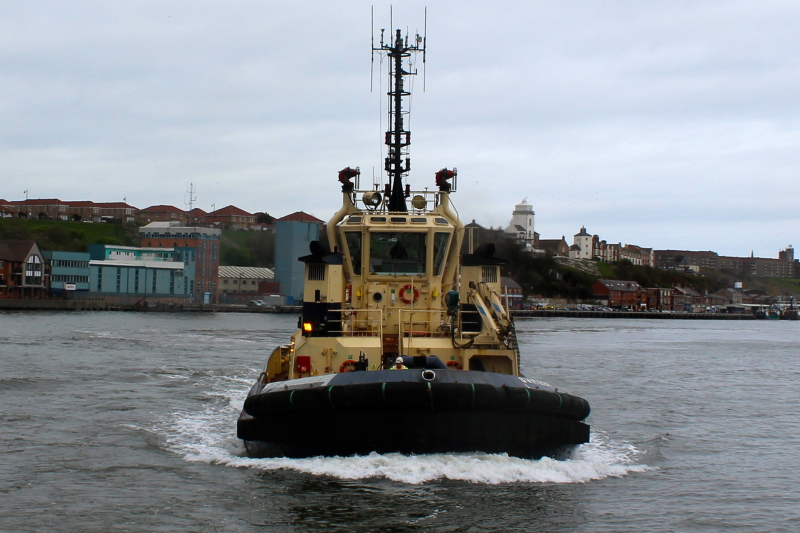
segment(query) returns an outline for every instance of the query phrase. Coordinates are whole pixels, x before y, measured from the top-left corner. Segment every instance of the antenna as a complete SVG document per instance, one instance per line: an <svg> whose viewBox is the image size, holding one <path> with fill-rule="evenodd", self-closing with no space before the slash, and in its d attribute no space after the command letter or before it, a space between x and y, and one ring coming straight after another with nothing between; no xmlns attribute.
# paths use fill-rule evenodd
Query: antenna
<svg viewBox="0 0 800 533"><path fill-rule="evenodd" d="M427 30L427 5L424 9L424 21L422 43L423 71L423 92L425 92L426 86L426 52Z"/></svg>
<svg viewBox="0 0 800 533"><path fill-rule="evenodd" d="M194 184L190 182L188 188L187 192L188 196L188 202L187 202L189 214L189 221L191 225L192 219L192 213L194 203L196 200Z"/></svg>
<svg viewBox="0 0 800 533"><path fill-rule="evenodd" d="M422 52L424 60L426 37L420 37L418 33L411 41L407 36L403 37L401 29L396 29L394 39L385 43L383 29L381 33L380 45L375 48L373 40L373 63L375 53L384 54L389 58L389 85L388 128L385 134L385 143L388 147L388 153L385 159L385 166L391 185L389 189L388 209L392 212L408 212L405 198L407 194L403 187L403 181L410 170L409 148L410 144L410 131L404 128L404 118L410 113L403 105L404 98L412 95L405 87L405 78L417 74L417 69L410 66L407 72L403 67L403 62L413 54ZM390 5L390 21L394 15Z"/></svg>

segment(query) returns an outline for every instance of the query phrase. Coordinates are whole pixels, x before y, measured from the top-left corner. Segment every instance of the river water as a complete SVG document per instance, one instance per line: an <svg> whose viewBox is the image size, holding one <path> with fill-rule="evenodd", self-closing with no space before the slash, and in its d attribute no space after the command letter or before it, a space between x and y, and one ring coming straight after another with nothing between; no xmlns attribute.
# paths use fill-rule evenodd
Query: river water
<svg viewBox="0 0 800 533"><path fill-rule="evenodd" d="M418 456L379 455L345 458L247 460L235 435L235 421L244 396L275 344L286 341L297 317L265 314L153 314L87 313L0 313L0 531L172 531L237 532L347 531L436 532L534 531L579 532L610 531L800 531L800 452L798 413L800 409L800 323L777 321L708 321L542 318L517 320L524 373L584 397L592 404L592 438L570 461L530 460L483 454Z"/></svg>

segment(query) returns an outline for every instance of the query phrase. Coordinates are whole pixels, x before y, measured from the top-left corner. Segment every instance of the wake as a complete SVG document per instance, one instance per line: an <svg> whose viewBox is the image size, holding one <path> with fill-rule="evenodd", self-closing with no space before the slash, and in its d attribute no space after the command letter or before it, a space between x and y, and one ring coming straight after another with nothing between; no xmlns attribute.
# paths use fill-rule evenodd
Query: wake
<svg viewBox="0 0 800 533"><path fill-rule="evenodd" d="M444 479L483 484L524 483L582 483L647 471L654 468L637 462L642 454L632 444L616 442L600 431L592 430L590 443L579 446L568 460L545 458L537 460L523 459L502 454L466 453L421 455L383 454L372 453L364 456L336 457L250 459L246 457L243 444L235 436L235 425L241 404L251 384L251 379L213 376L205 383L211 402L198 403L198 410L172 413L161 420L153 431L164 440L166 449L183 456L185 460L265 471L290 470L317 476L326 476L349 480L380 478L411 484L421 484Z"/></svg>

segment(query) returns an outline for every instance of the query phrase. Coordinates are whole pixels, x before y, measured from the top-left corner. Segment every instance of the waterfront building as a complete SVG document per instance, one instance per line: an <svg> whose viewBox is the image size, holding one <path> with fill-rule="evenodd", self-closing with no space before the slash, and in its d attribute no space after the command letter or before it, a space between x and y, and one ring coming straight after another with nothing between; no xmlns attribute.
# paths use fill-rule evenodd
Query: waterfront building
<svg viewBox="0 0 800 533"><path fill-rule="evenodd" d="M203 304L218 303L220 245L221 229L180 225L176 223L164 222L153 222L139 229L140 241L141 246L151 248L194 248L193 260L196 269L193 276L194 286L192 291L194 303Z"/></svg>
<svg viewBox="0 0 800 533"><path fill-rule="evenodd" d="M704 299L702 295L695 290L685 287L674 287L672 296L673 302L673 310L679 312L692 312L696 311L698 307L703 305Z"/></svg>
<svg viewBox="0 0 800 533"><path fill-rule="evenodd" d="M522 288L514 279L507 277L501 277L501 299L503 304L507 306L508 309L519 309L522 307L523 293Z"/></svg>
<svg viewBox="0 0 800 533"><path fill-rule="evenodd" d="M280 283L281 294L291 297L289 303L302 302L305 265L297 259L309 254L309 246L312 241L319 240L322 221L304 212L296 212L276 220L275 263L275 273L276 281Z"/></svg>
<svg viewBox="0 0 800 533"><path fill-rule="evenodd" d="M646 289L647 293L647 305L648 309L653 309L661 311L673 311L673 288L653 287Z"/></svg>
<svg viewBox="0 0 800 533"><path fill-rule="evenodd" d="M145 297L174 302L191 302L194 296L195 264L196 250L189 247L161 248L142 248L99 244L89 245L89 283L90 291L124 304L132 304Z"/></svg>
<svg viewBox="0 0 800 533"><path fill-rule="evenodd" d="M40 299L47 297L47 275L45 259L36 242L31 240L7 240L0 242L0 298L9 299Z"/></svg>
<svg viewBox="0 0 800 533"><path fill-rule="evenodd" d="M592 285L592 292L594 296L606 301L609 307L620 308L628 308L632 310L637 310L641 308L642 304L646 304L647 300L647 293L637 281L617 280L600 279Z"/></svg>
<svg viewBox="0 0 800 533"><path fill-rule="evenodd" d="M70 298L80 293L87 294L90 288L89 282L90 272L89 266L90 256L89 252L44 251L43 256L49 264L49 289L51 297Z"/></svg>
<svg viewBox="0 0 800 533"><path fill-rule="evenodd" d="M232 266L219 266L219 273L220 299L222 303L245 303L256 296L270 294L279 294L280 290L274 281L275 275L272 269L267 268Z"/></svg>

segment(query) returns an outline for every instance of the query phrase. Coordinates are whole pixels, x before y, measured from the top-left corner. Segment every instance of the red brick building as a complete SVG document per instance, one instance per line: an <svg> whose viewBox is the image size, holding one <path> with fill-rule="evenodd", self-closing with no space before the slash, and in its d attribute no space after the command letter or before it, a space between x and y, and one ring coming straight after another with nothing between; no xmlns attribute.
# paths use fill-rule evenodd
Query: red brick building
<svg viewBox="0 0 800 533"><path fill-rule="evenodd" d="M562 256L565 257L569 256L570 247L567 243L563 235L560 239L536 239L535 249L543 251L546 255Z"/></svg>
<svg viewBox="0 0 800 533"><path fill-rule="evenodd" d="M207 225L212 225L219 226L225 229L249 229L256 221L256 216L232 205L230 205L209 213L203 218L202 222Z"/></svg>
<svg viewBox="0 0 800 533"><path fill-rule="evenodd" d="M159 222L175 222L185 224L189 222L189 213L174 206L168 205L156 205L137 211L135 215L136 220L144 223Z"/></svg>
<svg viewBox="0 0 800 533"><path fill-rule="evenodd" d="M47 297L47 273L44 258L38 246L34 241L26 240L9 240L0 242L0 298L7 299L40 299Z"/></svg>
<svg viewBox="0 0 800 533"><path fill-rule="evenodd" d="M638 282L622 280L612 280L600 279L592 285L592 292L594 296L608 301L608 306L616 308L629 308L633 310L641 309L642 305L647 303L647 293Z"/></svg>
<svg viewBox="0 0 800 533"><path fill-rule="evenodd" d="M219 293L219 277L220 243L221 229L191 226L183 226L176 223L162 222L153 222L139 229L140 245L144 247L162 247L166 248L189 247L195 249L195 286L193 292L193 302L199 304L218 303Z"/></svg>
<svg viewBox="0 0 800 533"><path fill-rule="evenodd" d="M104 202L100 203L89 201L62 201L58 199L30 199L26 200L4 203L4 210L16 217L46 220L105 222L133 222L137 208L124 202Z"/></svg>
<svg viewBox="0 0 800 533"><path fill-rule="evenodd" d="M311 223L324 224L323 221L313 216L302 211L298 211L293 213L277 219L279 221L311 222Z"/></svg>

